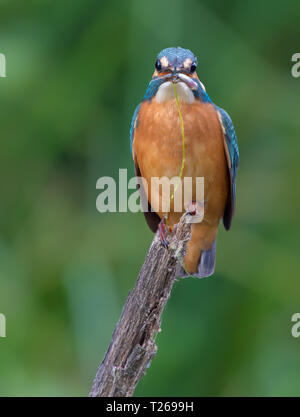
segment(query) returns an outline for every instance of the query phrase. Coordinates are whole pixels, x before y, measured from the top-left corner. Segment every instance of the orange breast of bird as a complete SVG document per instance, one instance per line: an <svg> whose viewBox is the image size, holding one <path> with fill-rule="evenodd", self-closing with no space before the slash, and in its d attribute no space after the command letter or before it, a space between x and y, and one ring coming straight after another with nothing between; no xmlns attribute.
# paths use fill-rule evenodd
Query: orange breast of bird
<svg viewBox="0 0 300 417"><path fill-rule="evenodd" d="M195 100L194 103L180 103L184 126L185 140L185 160L183 177L204 177L204 196L205 206L203 223L216 224L223 215L228 196L228 171L225 154L223 133L217 113L211 104ZM150 102L146 101L142 103L139 113L133 141L133 157L140 170L141 176L147 180L148 188L148 196L151 196L151 177L165 177L171 178L179 175L182 163L183 152L181 127L178 109L175 99L159 103L153 98ZM170 209L169 220L171 226L178 221L185 209L178 213L173 212L174 206L172 201ZM161 196L157 199L160 203L159 207L153 207L160 217L164 215L161 204ZM193 195L191 199L195 199L195 181L193 181ZM156 191L161 194L162 189Z"/></svg>

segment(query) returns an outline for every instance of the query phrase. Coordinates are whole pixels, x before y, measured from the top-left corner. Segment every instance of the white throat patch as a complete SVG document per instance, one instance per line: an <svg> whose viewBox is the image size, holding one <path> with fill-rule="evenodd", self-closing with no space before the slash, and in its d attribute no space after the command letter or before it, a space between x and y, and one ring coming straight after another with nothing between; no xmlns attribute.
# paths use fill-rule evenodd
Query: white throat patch
<svg viewBox="0 0 300 417"><path fill-rule="evenodd" d="M169 100L175 99L175 95L173 83L169 81L167 81L162 84L159 88L156 94L156 100L160 103ZM195 98L193 93L189 87L183 82L180 82L176 84L177 93L179 101L190 104L194 102Z"/></svg>

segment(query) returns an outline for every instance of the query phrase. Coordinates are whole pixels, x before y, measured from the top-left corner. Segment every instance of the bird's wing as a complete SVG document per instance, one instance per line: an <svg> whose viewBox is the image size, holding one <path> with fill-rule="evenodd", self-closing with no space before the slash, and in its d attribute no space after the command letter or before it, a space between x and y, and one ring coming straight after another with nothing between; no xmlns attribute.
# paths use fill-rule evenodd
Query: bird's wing
<svg viewBox="0 0 300 417"><path fill-rule="evenodd" d="M138 121L138 114L141 104L140 102L136 108L133 115L130 128L130 140L131 154L132 152L132 148L134 136L134 131L137 125Z"/></svg>
<svg viewBox="0 0 300 417"><path fill-rule="evenodd" d="M142 205L145 218L149 227L154 233L157 231L159 222L160 222L160 217L153 211L151 206L147 198L147 195L144 189L142 182L141 181L138 185ZM134 131L137 126L138 122L138 114L141 104L141 102L136 108L134 112L131 124L130 131L130 136L131 152L133 157L136 177L141 177L141 173L138 164L137 160L134 154L133 144L134 140Z"/></svg>
<svg viewBox="0 0 300 417"><path fill-rule="evenodd" d="M230 189L229 196L223 217L223 221L225 229L229 231L231 224L234 213L236 193L236 181L237 171L239 164L239 151L238 147L237 138L232 121L230 117L225 110L219 107L215 106L217 112L218 112L220 120L224 133L224 144L227 161L230 177Z"/></svg>

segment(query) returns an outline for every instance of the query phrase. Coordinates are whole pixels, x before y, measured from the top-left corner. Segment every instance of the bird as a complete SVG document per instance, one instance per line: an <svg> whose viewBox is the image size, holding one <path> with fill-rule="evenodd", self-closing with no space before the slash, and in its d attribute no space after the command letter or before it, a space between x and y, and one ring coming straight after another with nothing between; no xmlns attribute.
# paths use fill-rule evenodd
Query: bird
<svg viewBox="0 0 300 417"><path fill-rule="evenodd" d="M162 243L167 247L167 232L177 224L185 210L177 212L171 203L166 225L166 213L148 197L151 193L151 179L164 177L171 178L177 176L183 163L183 152L185 152L184 159L183 177L192 177L193 181L198 177L204 177L204 201L195 202L195 189L193 188L190 204L190 214L198 214L202 220L191 224L191 234L183 261L182 276L191 276L201 278L211 276L215 272L216 249L216 241L219 224L222 218L226 230L230 229L235 209L237 172L239 164L239 152L237 138L232 121L227 112L212 101L197 74L198 59L190 50L179 47L170 47L162 50L156 57L154 72L143 98L134 111L130 128L130 143L136 176L141 177L147 182L140 184L140 192L147 200L148 207L143 213L152 232L159 230ZM182 127L179 115L178 102L180 107L184 131L185 148L183 149ZM160 190L153 189L158 198L162 198Z"/></svg>

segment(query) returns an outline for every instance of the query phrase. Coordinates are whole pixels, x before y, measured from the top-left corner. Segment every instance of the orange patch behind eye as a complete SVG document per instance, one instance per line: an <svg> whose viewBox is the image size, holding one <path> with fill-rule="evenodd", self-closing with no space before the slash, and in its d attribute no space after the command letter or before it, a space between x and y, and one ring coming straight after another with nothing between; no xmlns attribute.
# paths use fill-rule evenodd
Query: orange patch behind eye
<svg viewBox="0 0 300 417"><path fill-rule="evenodd" d="M152 78L155 77L161 77L168 74L171 74L172 72L171 70L167 70L162 72L157 72L159 71L155 70L152 76Z"/></svg>
<svg viewBox="0 0 300 417"><path fill-rule="evenodd" d="M163 76L169 74L173 73L172 72L171 70L167 70L162 72L161 73L160 71L159 76Z"/></svg>

